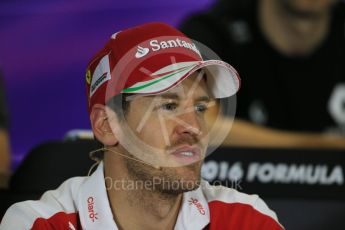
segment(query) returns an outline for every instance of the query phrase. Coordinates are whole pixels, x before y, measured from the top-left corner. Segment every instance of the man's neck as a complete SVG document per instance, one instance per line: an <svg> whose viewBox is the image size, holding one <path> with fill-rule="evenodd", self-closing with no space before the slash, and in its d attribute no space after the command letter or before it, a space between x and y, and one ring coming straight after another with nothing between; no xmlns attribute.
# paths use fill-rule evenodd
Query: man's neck
<svg viewBox="0 0 345 230"><path fill-rule="evenodd" d="M106 180L108 190L107 190L109 202L113 213L114 219L120 230L121 229L129 230L136 229L174 229L175 224L177 219L182 200L182 194L178 195L168 195L158 192L154 192L151 190L146 190L140 186L141 181L138 183L140 188L131 189L130 184L133 180L126 175L107 170L107 165L105 165L105 178L112 178L112 182L110 179ZM126 181L124 184L126 189L122 188L123 183L118 183L115 189L115 181Z"/></svg>
<svg viewBox="0 0 345 230"><path fill-rule="evenodd" d="M288 56L294 55L301 56L305 56L311 54L321 43L325 38L328 32L330 23L330 12L328 11L314 16L304 17L301 15L291 13L286 6L284 6L280 0L260 0L259 3L259 19L258 17L260 28L270 44L280 52Z"/></svg>

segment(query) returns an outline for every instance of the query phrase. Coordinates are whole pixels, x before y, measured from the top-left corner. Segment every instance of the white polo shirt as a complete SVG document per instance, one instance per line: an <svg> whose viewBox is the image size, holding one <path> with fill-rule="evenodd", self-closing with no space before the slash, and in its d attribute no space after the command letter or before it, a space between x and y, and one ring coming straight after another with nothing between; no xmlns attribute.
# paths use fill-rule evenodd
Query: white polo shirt
<svg viewBox="0 0 345 230"><path fill-rule="evenodd" d="M77 177L69 179L62 184L58 189L45 192L39 201L27 201L14 204L7 211L2 221L0 230L18 229L23 230L27 229L38 230L58 230L62 229L77 230L82 229L93 230L113 230L118 228L114 220L108 199L105 184L103 164L102 161L96 170L90 177ZM175 227L175 230L227 229L246 230L252 229L273 230L279 230L284 229L279 223L275 213L269 209L265 203L256 195L248 195L226 187L220 186L210 186L207 181L202 181L201 185L197 190L184 193L182 203Z"/></svg>

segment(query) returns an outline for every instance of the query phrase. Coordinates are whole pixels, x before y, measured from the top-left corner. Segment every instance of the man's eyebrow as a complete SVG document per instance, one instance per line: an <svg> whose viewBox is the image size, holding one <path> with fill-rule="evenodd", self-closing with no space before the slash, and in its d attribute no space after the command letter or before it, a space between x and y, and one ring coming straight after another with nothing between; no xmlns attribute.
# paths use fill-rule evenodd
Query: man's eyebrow
<svg viewBox="0 0 345 230"><path fill-rule="evenodd" d="M151 95L144 96L144 97L148 98L161 97L159 98L170 99L175 99L179 100L180 98L177 94L173 93L164 93L166 94Z"/></svg>
<svg viewBox="0 0 345 230"><path fill-rule="evenodd" d="M150 95L146 97L153 97L157 96L162 98L165 99L171 99L180 100L181 98L178 94L174 93L164 93L166 94L156 95ZM210 101L210 97L206 95L205 96L201 96L195 99L195 101L204 101L208 102Z"/></svg>
<svg viewBox="0 0 345 230"><path fill-rule="evenodd" d="M209 102L211 100L209 96L202 96L198 98L197 97L196 101L204 101Z"/></svg>
<svg viewBox="0 0 345 230"><path fill-rule="evenodd" d="M178 94L174 93L164 93L166 94L157 95L160 97L168 99L178 99L176 100L180 99L180 96Z"/></svg>

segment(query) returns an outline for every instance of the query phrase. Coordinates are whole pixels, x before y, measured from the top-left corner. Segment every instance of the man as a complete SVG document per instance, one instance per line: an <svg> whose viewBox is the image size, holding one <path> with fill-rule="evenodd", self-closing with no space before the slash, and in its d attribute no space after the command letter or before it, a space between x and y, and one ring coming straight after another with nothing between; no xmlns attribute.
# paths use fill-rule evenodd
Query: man
<svg viewBox="0 0 345 230"><path fill-rule="evenodd" d="M345 47L345 14L344 1L330 0L251 0L237 1L221 0L214 8L205 13L194 15L183 23L182 30L192 38L197 38L216 52L223 59L232 63L240 72L244 82L242 90L238 95L238 103L237 116L259 125L292 132L307 132L324 133L345 136L345 67L344 63ZM304 136L297 138L289 135L286 142L283 137L273 143L285 145L292 139L300 139L299 143L303 143ZM326 140L322 141L319 137L315 136L311 138L306 138L309 143L314 138L314 145L318 147L320 142L328 145Z"/></svg>
<svg viewBox="0 0 345 230"><path fill-rule="evenodd" d="M7 108L6 110L6 108L4 94L5 94L3 85L3 81L2 76L0 71L0 187L6 187L7 185L7 181L9 176L10 160L8 133Z"/></svg>
<svg viewBox="0 0 345 230"><path fill-rule="evenodd" d="M103 49L93 58L88 67L86 81L90 118L95 138L104 145L104 152L97 156L102 159L97 169L90 177L69 179L55 191L46 192L39 201L29 201L13 205L6 213L2 223L2 229L176 229L283 229L277 221L276 216L257 195L247 195L225 187L214 187L200 179L201 164L211 137L205 118L205 112L214 98L223 98L233 96L239 88L239 79L237 73L230 65L218 60L202 61L200 52L192 41L179 31L165 24L157 23L149 23L114 34ZM97 150L92 153L96 157Z"/></svg>

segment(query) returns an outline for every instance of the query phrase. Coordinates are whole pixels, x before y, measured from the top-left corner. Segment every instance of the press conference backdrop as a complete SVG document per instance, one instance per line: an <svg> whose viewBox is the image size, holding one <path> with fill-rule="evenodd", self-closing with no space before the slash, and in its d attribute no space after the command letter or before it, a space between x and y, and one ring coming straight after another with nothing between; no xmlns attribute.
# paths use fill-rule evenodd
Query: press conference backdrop
<svg viewBox="0 0 345 230"><path fill-rule="evenodd" d="M44 141L54 139L61 139L68 130L90 128L87 114L84 85L85 71L88 62L95 53L110 37L113 33L132 26L150 21L160 21L176 25L191 12L207 8L215 0L176 0L172 1L152 0L147 1L135 0L71 0L67 1L51 0L0 0L0 68L4 73L7 101L10 113L10 130L12 151L15 165L31 148Z"/></svg>
<svg viewBox="0 0 345 230"><path fill-rule="evenodd" d="M203 165L202 172L203 177L211 182L211 184L221 184L249 194L259 194L268 203L269 207L276 211L281 222L287 229L300 230L308 230L345 229L345 186L344 182L345 156L345 151L302 149L269 149L221 148L215 153L208 157Z"/></svg>
<svg viewBox="0 0 345 230"><path fill-rule="evenodd" d="M230 149L224 148L220 148L217 152L213 154L207 159L202 168L202 177L214 184L220 184L250 193L255 193L264 194L270 197L280 198L281 196L294 198L319 199L345 199L344 169L345 161L345 151L302 149L295 149L291 150L283 149L260 149L234 148Z"/></svg>

